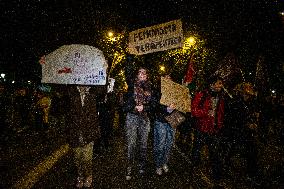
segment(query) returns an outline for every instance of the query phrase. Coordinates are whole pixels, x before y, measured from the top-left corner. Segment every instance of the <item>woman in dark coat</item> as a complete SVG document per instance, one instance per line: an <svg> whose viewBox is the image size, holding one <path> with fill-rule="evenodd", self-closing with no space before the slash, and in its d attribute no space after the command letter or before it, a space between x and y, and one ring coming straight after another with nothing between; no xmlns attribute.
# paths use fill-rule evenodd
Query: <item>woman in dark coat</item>
<svg viewBox="0 0 284 189"><path fill-rule="evenodd" d="M92 162L93 148L94 144L99 140L100 136L100 130L98 120L98 116L96 104L97 104L97 95L101 93L106 92L104 86L97 86L95 87L79 85L75 85L73 86L68 86L66 97L66 124L68 140L70 145L73 149L74 153L74 158L76 166L78 171L77 186L78 188L87 187L91 187L92 181Z"/></svg>
<svg viewBox="0 0 284 189"><path fill-rule="evenodd" d="M123 109L126 114L126 125L125 125L127 145L127 156L128 164L127 171L126 180L131 180L132 171L136 157L136 147L138 144L139 152L139 173L144 175L145 170L147 155L147 147L148 137L150 130L150 112L152 93L152 85L149 79L147 70L140 67L133 81L133 83L129 83L127 92L125 95L125 100Z"/></svg>

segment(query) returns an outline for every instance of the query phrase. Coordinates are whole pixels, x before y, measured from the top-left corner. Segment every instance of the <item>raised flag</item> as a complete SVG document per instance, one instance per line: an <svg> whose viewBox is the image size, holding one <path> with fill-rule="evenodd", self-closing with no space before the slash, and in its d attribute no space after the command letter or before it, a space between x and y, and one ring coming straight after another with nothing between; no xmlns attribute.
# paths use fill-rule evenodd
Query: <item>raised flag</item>
<svg viewBox="0 0 284 189"><path fill-rule="evenodd" d="M187 69L184 77L183 83L187 85L187 84L191 83L196 72L195 73L194 60L194 54L192 54L187 65Z"/></svg>

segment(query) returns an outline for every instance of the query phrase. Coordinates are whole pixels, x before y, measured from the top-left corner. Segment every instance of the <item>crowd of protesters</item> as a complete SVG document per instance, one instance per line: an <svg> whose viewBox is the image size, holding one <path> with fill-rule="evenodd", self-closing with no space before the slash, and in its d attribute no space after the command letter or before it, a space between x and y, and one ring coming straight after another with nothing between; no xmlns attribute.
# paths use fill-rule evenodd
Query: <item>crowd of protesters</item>
<svg viewBox="0 0 284 189"><path fill-rule="evenodd" d="M160 104L161 92L160 85L153 85L147 69L139 68L131 78L127 78L128 89L126 93L108 92L105 87L79 86L53 86L51 91L42 84L35 87L21 85L13 88L1 83L0 91L1 99L1 126L16 130L20 130L26 127L31 127L45 131L49 129L52 121L51 117L55 116L59 123L64 122L66 135L70 144L74 151L74 158L78 173L76 186L80 188L84 186L89 188L92 184L92 154L94 144L99 143L105 148L109 148L111 144L115 111L119 113L119 126L124 129L125 133L127 167L125 179L130 180L137 162L138 172L143 175L147 170L148 143L153 140L153 154L156 170L156 174L160 176L170 170L169 165L170 153L175 142L179 147L190 146L190 148L184 148L191 159L193 169L205 165L201 156L204 145L207 149L209 164L212 169L212 180L218 185L225 174L224 169L234 169L234 156L237 154L246 161L246 173L249 179L256 180L259 176L260 172L257 164L258 142L268 143L269 135L274 134L279 144L283 146L283 128L269 128L270 122L283 123L283 99L272 95L259 102L257 96L257 92L250 83L242 83L236 86L230 96L223 91L223 79L217 76L208 77L204 90L196 91L192 97L191 112L184 115L187 119L175 129L164 117L175 111L175 105L166 106ZM168 74L166 77L171 78Z"/></svg>
<svg viewBox="0 0 284 189"><path fill-rule="evenodd" d="M223 185L222 181L230 171L236 171L238 164L235 157L238 156L239 160L244 162L243 169L243 173L248 181L258 184L261 182L262 174L258 163L259 143L267 144L270 140L269 135L274 132L273 138L277 138L278 145L283 145L283 127L271 128L271 122L283 123L283 116L281 109L283 109L283 99L276 103L273 101L268 101L270 97L266 98L264 102L258 97L257 92L251 83L245 82L241 82L231 90L232 95L226 90L224 90L224 81L219 75L209 75L202 90L198 90L192 95L191 112L184 115L187 119L175 129L164 117L171 114L175 108L174 103L168 107L160 104L160 86L151 84L149 76L146 68L140 68L133 76L134 85L128 77L128 82L129 86L124 105L124 111L126 114L126 122L125 126L127 149L128 166L126 172L126 179L130 180L135 165L134 160L136 157L139 175L145 174L147 158L147 144L151 141L147 138L153 138L153 154L156 170L156 174L160 176L170 170L168 164L170 157L170 153L174 143L178 144L182 149L183 145L191 145L191 148L185 148L188 152L194 170L200 170L200 168L205 167L210 169L211 179L214 185L219 186ZM200 157L207 148L207 161ZM135 154L133 148L137 146L138 154ZM150 131L149 127L153 128L152 135L148 135ZM271 99L275 100L273 94Z"/></svg>
<svg viewBox="0 0 284 189"><path fill-rule="evenodd" d="M17 83L10 85L5 84L7 83L1 83L1 125L3 129L10 129L16 131L21 131L29 127L32 127L37 130L47 130L49 125L49 113L51 105L51 97L49 91L42 85L34 86L30 84Z"/></svg>

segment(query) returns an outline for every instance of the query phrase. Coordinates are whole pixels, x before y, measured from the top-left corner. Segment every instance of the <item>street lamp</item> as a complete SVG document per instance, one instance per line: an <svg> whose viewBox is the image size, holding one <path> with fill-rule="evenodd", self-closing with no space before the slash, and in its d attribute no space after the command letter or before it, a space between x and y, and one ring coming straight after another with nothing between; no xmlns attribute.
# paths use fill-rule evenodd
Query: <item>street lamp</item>
<svg viewBox="0 0 284 189"><path fill-rule="evenodd" d="M4 79L5 78L5 74L3 73L1 73L1 77Z"/></svg>
<svg viewBox="0 0 284 189"><path fill-rule="evenodd" d="M271 90L272 94L275 94L276 92L276 90Z"/></svg>
<svg viewBox="0 0 284 189"><path fill-rule="evenodd" d="M112 31L109 31L108 33L108 37L113 37L113 35L114 35Z"/></svg>
<svg viewBox="0 0 284 189"><path fill-rule="evenodd" d="M191 45L194 45L195 43L195 38L194 37L190 37L185 40Z"/></svg>
<svg viewBox="0 0 284 189"><path fill-rule="evenodd" d="M111 31L110 30L107 34L107 35L111 41L116 41L116 37L114 37L114 33Z"/></svg>
<svg viewBox="0 0 284 189"><path fill-rule="evenodd" d="M165 66L161 65L160 67L160 71L164 72L165 70Z"/></svg>
<svg viewBox="0 0 284 189"><path fill-rule="evenodd" d="M186 50L193 46L196 42L196 41L195 37L191 37L193 36L186 38L184 42L184 46L183 49Z"/></svg>
<svg viewBox="0 0 284 189"><path fill-rule="evenodd" d="M191 36L191 37L186 38L186 40L184 42L184 47L182 48L187 49L188 49L196 43L196 42L195 38Z"/></svg>

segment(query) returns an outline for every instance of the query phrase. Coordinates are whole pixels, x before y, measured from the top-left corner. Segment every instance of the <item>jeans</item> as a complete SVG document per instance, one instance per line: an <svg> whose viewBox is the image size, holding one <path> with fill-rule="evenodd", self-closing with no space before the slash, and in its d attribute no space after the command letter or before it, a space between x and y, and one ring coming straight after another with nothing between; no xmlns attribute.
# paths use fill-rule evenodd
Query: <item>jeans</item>
<svg viewBox="0 0 284 189"><path fill-rule="evenodd" d="M94 142L90 142L89 144L85 144L87 145L80 147L82 146L73 149L74 153L74 158L78 173L78 176L81 177L87 177L92 175L92 171L93 167L92 168L93 154L93 148Z"/></svg>
<svg viewBox="0 0 284 189"><path fill-rule="evenodd" d="M137 144L138 144L139 152L139 161L140 169L144 169L146 163L147 157L147 151L148 137L150 130L150 121L148 117L137 115L138 114L127 113L126 120L126 130L127 150L127 157L129 165L131 168L134 164L135 160L135 153Z"/></svg>
<svg viewBox="0 0 284 189"><path fill-rule="evenodd" d="M168 162L170 153L174 140L175 131L168 123L164 123L156 121L155 120L154 127L154 158L155 160L156 168L160 168L161 167Z"/></svg>

